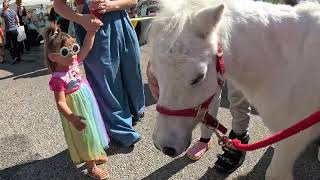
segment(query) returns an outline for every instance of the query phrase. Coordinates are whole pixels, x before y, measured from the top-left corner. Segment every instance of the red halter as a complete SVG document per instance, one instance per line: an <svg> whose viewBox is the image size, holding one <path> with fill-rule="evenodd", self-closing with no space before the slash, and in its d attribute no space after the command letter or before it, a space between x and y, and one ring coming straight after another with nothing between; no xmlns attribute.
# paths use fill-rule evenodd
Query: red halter
<svg viewBox="0 0 320 180"><path fill-rule="evenodd" d="M219 121L208 112L208 108L212 101L216 93L215 93L198 106L193 108L177 110L170 109L159 105L157 103L156 109L159 113L170 116L190 117L194 117L206 125L215 129L217 129L224 134L226 134L227 130L224 126L219 123ZM219 85L221 89L224 83L223 75L225 71L224 65L223 52L223 51L220 44L218 44L218 47L216 56L217 60L216 65L217 74L218 78L217 79L218 85Z"/></svg>

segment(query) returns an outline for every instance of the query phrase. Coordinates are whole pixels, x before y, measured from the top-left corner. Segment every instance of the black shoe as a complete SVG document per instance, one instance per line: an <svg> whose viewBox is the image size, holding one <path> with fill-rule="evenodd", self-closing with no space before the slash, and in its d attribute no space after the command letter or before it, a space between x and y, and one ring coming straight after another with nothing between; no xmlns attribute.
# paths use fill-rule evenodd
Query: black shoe
<svg viewBox="0 0 320 180"><path fill-rule="evenodd" d="M246 153L238 150L231 149L224 147L221 149L225 152L222 154L218 154L218 160L215 162L215 166L214 167L219 171L223 173L229 174L233 172L239 167L242 165L245 159ZM241 141L242 144L248 144L250 138L247 132L243 134L239 135L236 135L232 130L229 135L230 140L231 139L235 139L236 138Z"/></svg>
<svg viewBox="0 0 320 180"><path fill-rule="evenodd" d="M144 116L144 112L141 113L139 113L137 118L137 116L134 116L132 117L133 123L134 126L137 122L141 121L141 120Z"/></svg>
<svg viewBox="0 0 320 180"><path fill-rule="evenodd" d="M142 119L144 116L145 115L143 111L142 113L139 113L138 117L139 115L139 119Z"/></svg>

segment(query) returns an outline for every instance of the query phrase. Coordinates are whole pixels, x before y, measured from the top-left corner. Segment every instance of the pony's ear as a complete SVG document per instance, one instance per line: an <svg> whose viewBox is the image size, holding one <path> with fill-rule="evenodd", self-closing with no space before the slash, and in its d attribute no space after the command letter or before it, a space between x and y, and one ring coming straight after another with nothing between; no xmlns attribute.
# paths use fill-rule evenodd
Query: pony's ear
<svg viewBox="0 0 320 180"><path fill-rule="evenodd" d="M222 3L221 5L213 7L210 7L202 9L195 13L192 19L191 23L192 27L198 35L205 38L211 33L218 24L219 23L224 10L224 6Z"/></svg>

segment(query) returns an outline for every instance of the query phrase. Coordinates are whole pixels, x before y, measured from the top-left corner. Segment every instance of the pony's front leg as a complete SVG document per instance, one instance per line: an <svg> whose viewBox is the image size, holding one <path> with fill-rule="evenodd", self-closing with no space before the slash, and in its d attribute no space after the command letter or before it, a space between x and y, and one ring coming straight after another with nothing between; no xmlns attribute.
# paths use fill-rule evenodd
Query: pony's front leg
<svg viewBox="0 0 320 180"><path fill-rule="evenodd" d="M301 141L301 137L291 137L290 139L282 140L284 141L278 143L275 147L274 153L271 164L270 165L267 170L266 175L266 180L293 180L293 168L295 161L299 155L304 149L306 146L307 142L305 141Z"/></svg>

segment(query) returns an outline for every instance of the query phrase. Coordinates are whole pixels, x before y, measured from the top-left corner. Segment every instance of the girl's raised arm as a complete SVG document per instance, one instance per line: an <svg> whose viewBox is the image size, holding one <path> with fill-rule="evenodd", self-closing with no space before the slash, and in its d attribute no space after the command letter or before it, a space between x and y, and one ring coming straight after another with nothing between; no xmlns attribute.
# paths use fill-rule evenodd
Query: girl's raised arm
<svg viewBox="0 0 320 180"><path fill-rule="evenodd" d="M79 13L74 12L66 3L66 0L54 0L54 9L58 14L67 19L79 23L77 24L81 24L87 31L96 31L103 25L101 21L93 20L97 18L93 15L89 15L91 14L84 15Z"/></svg>
<svg viewBox="0 0 320 180"><path fill-rule="evenodd" d="M78 55L79 59L82 61L84 60L92 48L94 41L95 35L95 31L88 31L86 34L83 44L83 45L80 49L80 51Z"/></svg>

